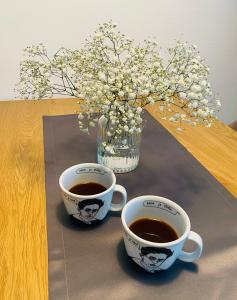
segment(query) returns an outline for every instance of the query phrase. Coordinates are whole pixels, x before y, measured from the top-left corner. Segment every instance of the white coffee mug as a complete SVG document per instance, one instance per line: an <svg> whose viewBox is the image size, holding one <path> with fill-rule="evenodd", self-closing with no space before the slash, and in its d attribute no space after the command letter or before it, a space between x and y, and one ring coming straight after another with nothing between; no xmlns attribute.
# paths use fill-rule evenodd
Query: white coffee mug
<svg viewBox="0 0 237 300"><path fill-rule="evenodd" d="M82 164L75 165L65 170L61 175L59 179L59 185L61 190L61 194L68 214L87 224L91 224L99 220L103 220L109 211L121 211L127 200L127 192L123 186L116 184L116 178L112 170L99 164L93 163L84 163ZM80 184L91 183L91 182L100 184L106 188L106 190L98 194L90 195L80 195L72 193L69 191L74 185ZM120 192L122 196L121 202L117 204L112 203L113 193L116 192Z"/></svg>
<svg viewBox="0 0 237 300"><path fill-rule="evenodd" d="M157 271L168 269L175 261L177 259L187 262L192 262L196 260L201 256L203 245L201 237L196 233L190 230L191 226L189 218L185 211L178 205L172 201L162 197L149 195L145 195L133 199L128 202L123 209L121 218L124 231L124 240L127 253L136 263L147 271L153 273ZM163 221L171 226L176 232L178 236L178 239L165 243L156 243L145 240L139 237L130 230L129 227L135 221L144 218L156 219ZM186 240L191 240L195 242L197 247L194 252L186 252L182 250Z"/></svg>

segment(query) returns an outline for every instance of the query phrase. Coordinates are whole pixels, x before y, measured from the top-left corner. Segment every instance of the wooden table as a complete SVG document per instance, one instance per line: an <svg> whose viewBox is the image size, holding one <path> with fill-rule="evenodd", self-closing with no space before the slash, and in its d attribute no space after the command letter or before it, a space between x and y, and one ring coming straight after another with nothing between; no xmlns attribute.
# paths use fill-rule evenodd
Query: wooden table
<svg viewBox="0 0 237 300"><path fill-rule="evenodd" d="M63 100L19 101L6 101L0 102L0 136L1 140L0 149L0 244L0 300L6 300L10 299L15 300L25 299L29 300L48 299L48 273L46 213L45 185L42 116L74 113L79 109L75 99L65 99ZM185 132L177 132L175 125L161 118L155 106L148 109L177 139L181 143L218 179L231 193L237 197L237 133L221 122L217 121L214 127L209 129L201 127L192 128L185 125Z"/></svg>

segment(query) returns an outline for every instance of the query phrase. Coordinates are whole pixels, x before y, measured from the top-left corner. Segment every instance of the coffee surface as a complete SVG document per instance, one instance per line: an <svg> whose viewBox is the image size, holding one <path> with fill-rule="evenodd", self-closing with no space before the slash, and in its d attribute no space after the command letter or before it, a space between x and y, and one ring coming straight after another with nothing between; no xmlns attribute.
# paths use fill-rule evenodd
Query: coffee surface
<svg viewBox="0 0 237 300"><path fill-rule="evenodd" d="M81 183L76 185L69 189L70 192L79 195L92 195L104 192L108 188L106 188L102 185L94 182L91 182L87 183Z"/></svg>
<svg viewBox="0 0 237 300"><path fill-rule="evenodd" d="M155 219L143 218L135 221L129 226L130 230L136 235L141 238L148 241L158 243L164 243L173 241L179 238L176 232L170 225L163 221Z"/></svg>

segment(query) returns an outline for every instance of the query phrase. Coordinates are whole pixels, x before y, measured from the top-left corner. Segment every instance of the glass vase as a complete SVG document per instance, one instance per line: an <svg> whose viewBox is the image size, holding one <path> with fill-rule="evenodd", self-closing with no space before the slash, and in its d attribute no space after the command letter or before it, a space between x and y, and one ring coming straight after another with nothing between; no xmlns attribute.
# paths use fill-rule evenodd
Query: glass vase
<svg viewBox="0 0 237 300"><path fill-rule="evenodd" d="M97 151L97 162L110 168L116 173L124 173L129 172L133 170L137 167L139 160L139 152L141 136L141 133L138 132L130 133L129 132L123 133L115 140L111 139L112 138L106 134L109 132L110 124L109 125L103 115L98 122L98 133L97 140L98 144Z"/></svg>

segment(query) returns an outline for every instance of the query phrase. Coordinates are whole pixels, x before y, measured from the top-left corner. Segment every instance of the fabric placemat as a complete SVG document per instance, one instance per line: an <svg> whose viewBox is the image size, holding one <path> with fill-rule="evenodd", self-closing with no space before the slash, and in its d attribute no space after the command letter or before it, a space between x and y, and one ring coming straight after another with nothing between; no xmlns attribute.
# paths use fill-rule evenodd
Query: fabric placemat
<svg viewBox="0 0 237 300"><path fill-rule="evenodd" d="M48 248L49 270L49 298L58 300L65 299L76 300L111 299L115 300L146 299L237 299L237 200L161 125L146 112L145 117L147 121L143 132L142 139L140 160L138 168L131 173L116 175L117 182L127 188L128 200L136 196L148 194L166 197L176 202L184 208L190 217L192 229L202 236L204 244L203 255L197 263L185 263L178 260L169 270L151 274L147 273L127 257L122 238L122 226L119 213L112 213L99 225L91 227L83 226L67 215L60 194L58 183L58 179L62 171L72 165L85 162L96 162L96 129L89 135L79 132L76 115L56 116L44 117L44 138L46 181ZM188 244L188 250L193 249L193 244Z"/></svg>

